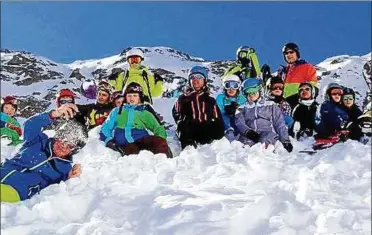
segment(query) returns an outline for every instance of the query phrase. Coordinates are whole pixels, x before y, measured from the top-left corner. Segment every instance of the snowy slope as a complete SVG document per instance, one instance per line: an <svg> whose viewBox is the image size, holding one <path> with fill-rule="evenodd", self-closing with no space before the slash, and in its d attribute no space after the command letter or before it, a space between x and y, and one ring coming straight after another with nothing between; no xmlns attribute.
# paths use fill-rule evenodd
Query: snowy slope
<svg viewBox="0 0 372 235"><path fill-rule="evenodd" d="M111 235L125 234L142 235L172 234L254 235L367 234L371 234L371 145L363 145L354 141L349 141L311 156L299 154L299 150L309 146L313 140L309 139L303 142L294 142L294 153L288 154L278 143L276 153L259 145L247 149L237 142L230 143L223 139L197 149L189 148L181 152L173 126L168 131L168 142L177 158L171 159L145 151L121 159L118 154L104 147L102 142L98 140L98 128L92 130L87 146L74 157L75 162L82 164L83 174L78 178L49 187L31 199L17 204L1 204L1 234L30 235L48 234ZM54 107L52 93L63 87L78 88L82 82L76 78L68 78L76 67L88 79L107 76L112 68L127 66L124 53L98 60L78 61L68 65L58 64L45 58L21 52L2 52L1 59L9 68L1 70L1 95L13 94L31 97L49 102L46 109ZM227 62L209 62L166 47L144 48L146 57L145 64L154 69L162 68L175 74L168 73L170 79L166 86L170 89L178 89L180 77L185 78L189 68L194 65L205 65L213 71L211 75L214 85L218 90L220 73L215 71L218 66L226 66ZM364 56L342 56L329 58L318 65L321 89L333 80L361 91L359 101L364 98L367 87L361 76L362 66L371 54ZM17 67L30 67L42 75L54 71L64 74L53 79L34 80L30 85L18 85L14 83L29 78L23 74L16 74ZM170 110L176 98L155 99L155 109L162 114L168 123L173 123ZM17 149L7 146L6 141L1 141L1 160L11 157ZM16 55L36 60L22 65L7 65ZM81 98L78 103L90 101Z"/></svg>

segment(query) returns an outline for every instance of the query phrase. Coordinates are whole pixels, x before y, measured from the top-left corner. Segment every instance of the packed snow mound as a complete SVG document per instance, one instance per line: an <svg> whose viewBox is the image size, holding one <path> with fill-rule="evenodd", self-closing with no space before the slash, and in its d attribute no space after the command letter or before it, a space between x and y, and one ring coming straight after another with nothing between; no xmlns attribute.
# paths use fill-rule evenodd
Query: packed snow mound
<svg viewBox="0 0 372 235"><path fill-rule="evenodd" d="M230 144L225 138L196 149L189 147L181 152L174 146L173 150L179 156L168 160L164 154L155 155L144 150L140 154L123 157L104 146L98 139L99 127L91 130L87 145L74 158L74 162L82 164L82 176L46 188L31 199L15 204L1 203L1 235L33 235L78 234L82 235L103 234L108 235L129 234L138 235L149 234L156 235L164 234L187 235L192 234L235 235L260 234L264 235L313 234L371 234L371 166L370 145L363 145L354 141L339 144L330 149L321 151L312 156L299 154L299 150L310 144L313 140L309 139L302 143L294 141L294 152L289 154L277 143L275 151L273 146L265 149L259 144L249 148L236 141ZM17 150L2 141L1 159L7 158ZM171 135L168 139L172 146L178 145Z"/></svg>

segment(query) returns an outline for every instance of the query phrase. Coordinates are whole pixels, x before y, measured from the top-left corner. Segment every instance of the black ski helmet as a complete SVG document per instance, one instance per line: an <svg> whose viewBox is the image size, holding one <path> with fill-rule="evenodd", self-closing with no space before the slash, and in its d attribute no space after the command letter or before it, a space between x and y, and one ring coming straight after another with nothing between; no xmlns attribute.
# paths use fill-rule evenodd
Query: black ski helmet
<svg viewBox="0 0 372 235"><path fill-rule="evenodd" d="M355 93L353 89L349 88L348 89L347 87L343 89L343 95L352 95L354 100L355 100Z"/></svg>
<svg viewBox="0 0 372 235"><path fill-rule="evenodd" d="M282 52L284 56L285 57L284 53L288 50L292 50L296 52L297 56L297 58L300 58L300 50L297 44L296 44L292 42L285 44L283 48L282 47Z"/></svg>
<svg viewBox="0 0 372 235"><path fill-rule="evenodd" d="M135 82L132 82L126 87L123 96L124 94L124 103L126 103L126 95L132 93L138 93L140 98L140 102L143 103L145 102L145 99L142 86L139 84Z"/></svg>

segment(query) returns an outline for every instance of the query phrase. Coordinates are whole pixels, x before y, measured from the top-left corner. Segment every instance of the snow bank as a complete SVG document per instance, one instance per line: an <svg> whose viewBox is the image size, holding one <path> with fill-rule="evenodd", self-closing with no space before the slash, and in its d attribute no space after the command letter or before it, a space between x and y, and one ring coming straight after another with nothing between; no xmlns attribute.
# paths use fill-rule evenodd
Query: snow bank
<svg viewBox="0 0 372 235"><path fill-rule="evenodd" d="M98 128L92 130L87 146L74 158L75 162L81 163L83 173L80 177L49 187L31 199L17 204L1 203L1 234L5 235L18 234L30 235L43 234L90 234L138 234L173 234L177 235L202 234L224 235L269 234L273 235L286 234L371 234L371 166L370 145L365 146L355 141L350 141L319 152L312 156L296 153L311 141L296 143L294 153L289 154L278 144L273 154L274 147L265 150L260 144L248 148L237 142L230 143L223 139L196 149L188 147L173 159L168 159L162 154L155 155L147 151L121 158L118 153L104 147L97 137ZM16 151L2 141L1 159ZM178 145L170 136L171 147Z"/></svg>

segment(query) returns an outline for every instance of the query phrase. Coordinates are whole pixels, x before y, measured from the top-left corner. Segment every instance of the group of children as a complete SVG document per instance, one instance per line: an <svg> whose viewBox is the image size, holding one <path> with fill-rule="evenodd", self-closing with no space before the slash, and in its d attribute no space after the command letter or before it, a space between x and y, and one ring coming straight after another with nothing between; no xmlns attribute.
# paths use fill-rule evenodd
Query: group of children
<svg viewBox="0 0 372 235"><path fill-rule="evenodd" d="M269 71L268 66L259 67L259 62L254 49L244 46L237 49L237 63L228 68L222 78L223 92L214 99L208 86L208 69L201 66L193 66L188 73L188 84L172 108L172 114L177 127L177 135L182 147L203 145L225 137L230 141L239 141L246 145L251 146L257 143L264 143L266 147L280 141L285 149L290 153L293 149L289 136L299 139L316 134L315 138L329 138L341 131L347 130L347 135L352 139L359 140L364 133L357 120L362 113L356 105L354 91L334 83L328 85L326 99L320 109L321 116L319 125L315 122L318 105L315 100L319 91L315 68L310 64L300 58L300 50L296 44L288 43L283 48L282 52L287 65L273 77ZM159 116L151 106L153 99L162 95L163 78L156 74L152 75L141 62L145 59L143 52L137 48L133 48L125 54L130 68L126 70L119 70L112 74L108 80L82 87L82 94L87 97L96 99L96 103L84 105L75 104L76 93L68 89L61 89L57 95L56 109L32 117L26 120L23 129L23 140L20 139L22 129L14 117L18 107L14 97L4 97L1 109L1 135L10 138L12 145L23 144L16 156L3 162L1 166L1 202L14 202L27 199L49 185L80 175L81 169L79 164L72 165L72 156L85 145L89 130L100 125L99 139L108 147L123 155L136 154L143 150L164 154L169 158L174 157L166 141L167 132ZM42 131L49 128L55 130L55 137L49 137Z"/></svg>

